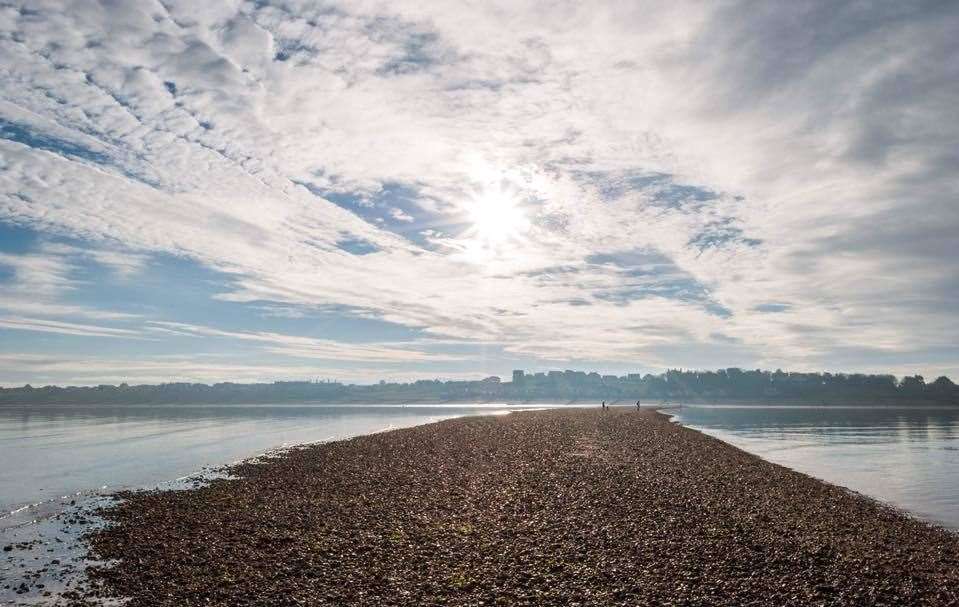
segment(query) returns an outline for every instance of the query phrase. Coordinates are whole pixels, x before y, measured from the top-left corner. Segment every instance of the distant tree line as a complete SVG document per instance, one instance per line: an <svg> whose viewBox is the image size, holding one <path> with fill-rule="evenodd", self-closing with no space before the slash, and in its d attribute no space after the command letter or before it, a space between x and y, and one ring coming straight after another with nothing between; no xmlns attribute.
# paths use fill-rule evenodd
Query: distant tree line
<svg viewBox="0 0 959 607"><path fill-rule="evenodd" d="M156 385L103 385L86 387L28 386L0 389L0 404L161 404L304 403L310 402L361 403L532 401L643 400L658 402L749 402L770 404L789 402L835 405L844 403L873 404L899 403L904 404L941 403L959 405L959 387L945 376L928 383L919 374L898 379L893 375L775 372L730 368L713 371L670 370L661 374L604 375L571 370L529 374L519 370L513 373L512 381L502 381L497 376L475 381L422 380L410 383L345 384L337 382L283 381L271 383L168 383Z"/></svg>
<svg viewBox="0 0 959 607"><path fill-rule="evenodd" d="M936 402L959 403L959 388L946 376L927 384L922 376L909 376L898 380L894 375L879 375L828 373L804 373L727 368L714 371L670 370L660 374L631 374L621 377L574 371L527 374L516 371L508 390L510 394L577 398L602 397L608 399L648 399L670 401L749 401L753 402L800 401L821 404L839 404L845 402Z"/></svg>

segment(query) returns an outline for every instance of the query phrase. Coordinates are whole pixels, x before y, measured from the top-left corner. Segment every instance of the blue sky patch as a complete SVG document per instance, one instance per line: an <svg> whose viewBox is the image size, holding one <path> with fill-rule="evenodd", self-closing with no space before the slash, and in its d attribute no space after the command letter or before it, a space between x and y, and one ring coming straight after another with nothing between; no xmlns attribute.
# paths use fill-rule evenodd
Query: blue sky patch
<svg viewBox="0 0 959 607"><path fill-rule="evenodd" d="M381 250L375 245L366 240L358 238L345 238L336 242L336 246L341 249L355 255L364 255L373 253Z"/></svg>
<svg viewBox="0 0 959 607"><path fill-rule="evenodd" d="M351 193L327 190L307 182L294 182L306 188L315 195L331 202L353 213L379 229L383 229L403 237L425 248L433 248L423 231L430 230L447 234L456 234L469 226L467 221L427 210L417 202L419 194L415 188L395 182L383 184L380 190L374 193Z"/></svg>
<svg viewBox="0 0 959 607"><path fill-rule="evenodd" d="M137 169L126 166L115 157L105 152L96 150L80 143L39 131L28 125L10 121L0 117L0 139L4 139L30 147L34 149L52 153L69 160L90 162L105 167L109 167L129 178L156 189L160 187L160 182L155 176L149 175L144 165Z"/></svg>
<svg viewBox="0 0 959 607"><path fill-rule="evenodd" d="M595 186L603 200L611 202L619 199L631 192L644 192L650 197L650 204L667 208L693 210L719 198L719 194L706 188L675 182L671 175L659 173L620 174L599 172L580 172L576 174L579 179Z"/></svg>
<svg viewBox="0 0 959 607"><path fill-rule="evenodd" d="M675 264L670 258L656 251L643 249L635 249L621 252L597 254L586 257L586 263L601 266L614 267L618 275L624 278L621 284L614 288L595 291L592 295L598 299L626 306L630 301L653 297L659 297L702 305L709 313L725 318L731 316L731 311L713 300L705 286Z"/></svg>
<svg viewBox="0 0 959 607"><path fill-rule="evenodd" d="M765 304L756 305L752 310L763 313L779 313L789 311L792 307L791 305L783 303L763 303Z"/></svg>
<svg viewBox="0 0 959 607"><path fill-rule="evenodd" d="M762 245L762 240L745 237L743 230L733 224L733 220L729 218L725 220L710 223L699 233L689 240L687 244L696 248L702 252L709 248L720 248L731 243L736 243L751 247Z"/></svg>
<svg viewBox="0 0 959 607"><path fill-rule="evenodd" d="M97 151L78 143L40 132L27 125L9 121L0 117L0 139L4 139L69 158L85 160L103 165L113 164L110 156L102 152Z"/></svg>
<svg viewBox="0 0 959 607"><path fill-rule="evenodd" d="M38 240L38 233L32 229L5 222L0 221L0 252L15 254L22 254L27 252L35 246Z"/></svg>

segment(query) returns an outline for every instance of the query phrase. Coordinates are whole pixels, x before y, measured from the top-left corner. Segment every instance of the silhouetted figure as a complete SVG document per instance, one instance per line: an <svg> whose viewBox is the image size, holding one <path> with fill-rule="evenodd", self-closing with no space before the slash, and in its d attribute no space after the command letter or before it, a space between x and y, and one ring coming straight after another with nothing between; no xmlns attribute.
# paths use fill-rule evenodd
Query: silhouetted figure
<svg viewBox="0 0 959 607"><path fill-rule="evenodd" d="M636 402L636 406L637 410L639 410L641 405L640 400L637 400Z"/></svg>
<svg viewBox="0 0 959 607"><path fill-rule="evenodd" d="M607 401L603 400L601 406L601 408L605 410L607 407L606 402Z"/></svg>

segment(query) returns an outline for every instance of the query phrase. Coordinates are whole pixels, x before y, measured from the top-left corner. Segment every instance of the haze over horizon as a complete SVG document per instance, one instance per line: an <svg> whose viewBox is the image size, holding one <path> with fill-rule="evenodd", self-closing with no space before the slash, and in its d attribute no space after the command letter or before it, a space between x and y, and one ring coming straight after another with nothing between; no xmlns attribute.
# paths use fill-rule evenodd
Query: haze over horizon
<svg viewBox="0 0 959 607"><path fill-rule="evenodd" d="M360 383L388 379L507 377L510 370L584 369L612 373L725 367L959 376L959 336L955 307L959 292L959 5L950 2L850 3L530 3L312 2L291 0L94 2L48 0L0 4L0 385L253 381L322 377Z"/></svg>

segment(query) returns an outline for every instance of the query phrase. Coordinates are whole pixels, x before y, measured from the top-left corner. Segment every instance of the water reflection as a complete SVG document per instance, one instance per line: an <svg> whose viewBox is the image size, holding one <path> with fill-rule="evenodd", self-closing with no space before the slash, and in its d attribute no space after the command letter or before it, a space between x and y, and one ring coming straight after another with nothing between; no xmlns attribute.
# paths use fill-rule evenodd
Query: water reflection
<svg viewBox="0 0 959 607"><path fill-rule="evenodd" d="M685 406L678 412L678 420L769 460L882 500L949 527L959 529L959 408L871 408L799 407Z"/></svg>
<svg viewBox="0 0 959 607"><path fill-rule="evenodd" d="M506 405L258 405L236 406L213 405L129 406L40 406L0 407L0 516L24 505L59 498L67 493L98 488L143 487L194 473L202 466L225 464L280 446L340 438L460 416L506 410Z"/></svg>
<svg viewBox="0 0 959 607"><path fill-rule="evenodd" d="M145 406L139 407L37 406L0 408L0 527L4 526L3 514L21 506L95 488L145 487L197 472L201 466L230 463L278 446L340 438L459 416L504 411L525 407L501 405L351 405ZM959 529L959 413L958 409L686 406L677 412L681 421L767 459L906 508L922 516Z"/></svg>

